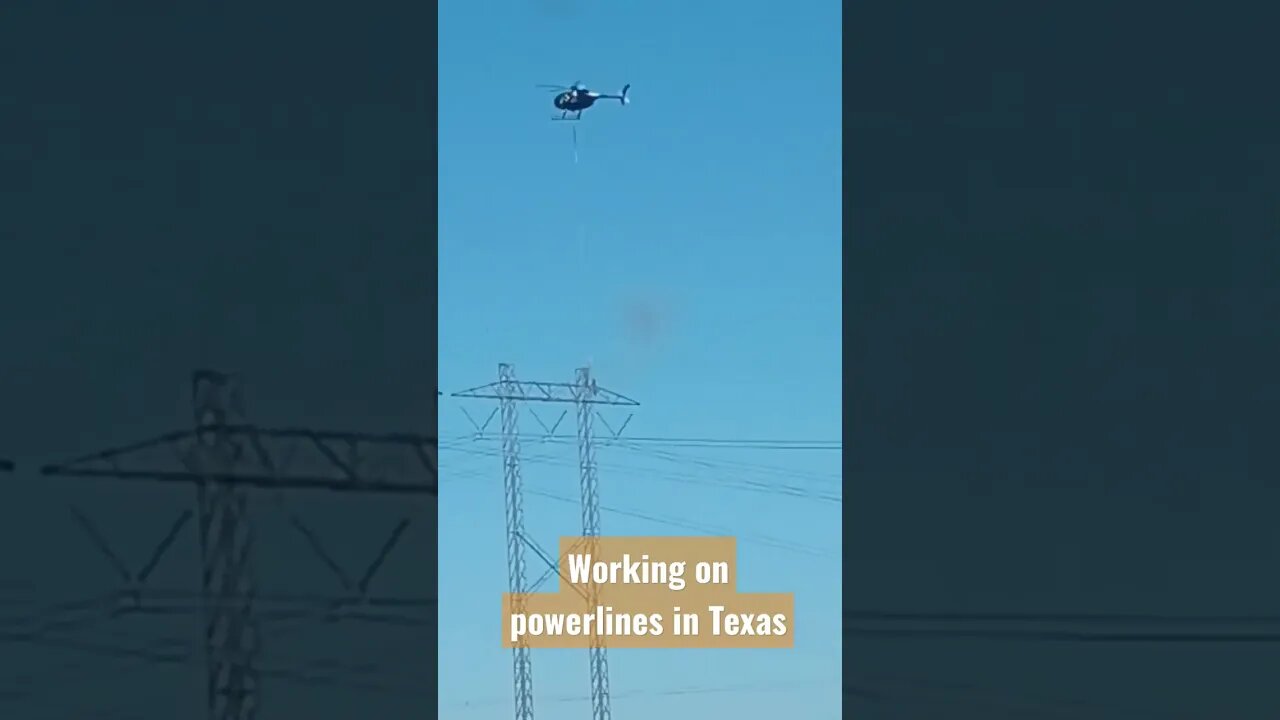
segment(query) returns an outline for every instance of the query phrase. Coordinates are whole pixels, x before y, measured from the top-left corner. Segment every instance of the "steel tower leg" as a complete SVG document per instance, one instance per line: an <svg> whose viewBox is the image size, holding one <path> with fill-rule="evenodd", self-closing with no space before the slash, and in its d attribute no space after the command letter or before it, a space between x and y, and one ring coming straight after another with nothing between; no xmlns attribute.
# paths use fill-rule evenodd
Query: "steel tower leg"
<svg viewBox="0 0 1280 720"><path fill-rule="evenodd" d="M509 591L512 596L512 613L523 612L522 593L526 592L521 478L519 465L518 402L519 385L515 379L513 367L507 364L499 364L501 431L503 455ZM530 649L522 643L513 649L513 674L515 720L530 720L534 717L533 706L533 688Z"/></svg>
<svg viewBox="0 0 1280 720"><path fill-rule="evenodd" d="M576 370L575 395L577 402L577 418L582 516L582 534L587 539L588 553L595 554L596 546L592 539L599 537L600 529L597 468L593 445L592 422L594 411L594 403L597 387L588 367ZM589 649L592 709L593 720L610 720L609 673L607 653L603 639L598 633L591 637ZM591 605L598 605L598 588L593 584L588 588Z"/></svg>

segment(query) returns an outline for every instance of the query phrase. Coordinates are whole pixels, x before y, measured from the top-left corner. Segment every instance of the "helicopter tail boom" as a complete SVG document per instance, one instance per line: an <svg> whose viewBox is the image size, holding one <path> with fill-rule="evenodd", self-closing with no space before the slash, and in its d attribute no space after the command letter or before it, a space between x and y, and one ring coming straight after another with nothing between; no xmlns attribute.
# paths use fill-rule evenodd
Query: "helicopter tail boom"
<svg viewBox="0 0 1280 720"><path fill-rule="evenodd" d="M622 89L619 94L615 95L611 94L593 94L592 97L599 99L616 99L620 101L620 104L625 105L629 103L628 92L631 84L626 84Z"/></svg>

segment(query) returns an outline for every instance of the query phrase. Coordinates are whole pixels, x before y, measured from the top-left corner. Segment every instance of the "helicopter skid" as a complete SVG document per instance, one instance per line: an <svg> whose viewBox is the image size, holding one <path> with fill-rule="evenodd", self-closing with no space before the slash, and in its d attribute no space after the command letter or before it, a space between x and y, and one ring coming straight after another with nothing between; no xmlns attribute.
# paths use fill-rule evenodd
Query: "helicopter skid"
<svg viewBox="0 0 1280 720"><path fill-rule="evenodd" d="M580 118L574 117L552 117L551 120L554 121L564 121L575 122L580 120Z"/></svg>

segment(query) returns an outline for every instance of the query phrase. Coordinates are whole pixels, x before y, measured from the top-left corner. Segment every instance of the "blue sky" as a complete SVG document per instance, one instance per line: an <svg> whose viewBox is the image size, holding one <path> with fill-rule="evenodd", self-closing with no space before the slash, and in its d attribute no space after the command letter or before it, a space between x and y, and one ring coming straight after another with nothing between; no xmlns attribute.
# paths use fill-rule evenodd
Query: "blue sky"
<svg viewBox="0 0 1280 720"><path fill-rule="evenodd" d="M521 379L570 381L576 368L590 363L601 385L640 400L626 437L837 440L841 437L840 4L829 0L783 7L757 2L571 4L569 0L511 3L447 1L441 4L439 28L440 387L446 394L494 380L498 362L512 363ZM615 651L610 655L614 714L621 719L725 711L741 718L836 718L840 712L840 452L693 447L639 442L602 447L599 454L604 533L614 535L733 533L739 537L739 589L796 592L797 646L791 651ZM458 440L474 431L462 409L481 422L492 407L446 397L441 405L440 599L441 716L473 720L511 716L510 652L498 647L499 599L506 585L501 481L495 419L485 440ZM538 440L538 420L523 415L526 529L546 549L577 529L577 480L572 443ZM542 716L586 716L588 681L586 651L534 652L535 706ZM600 103L579 123L577 162L569 125L551 123L551 95L534 84L578 82L611 93L630 82L633 104ZM549 426L563 408L536 407ZM616 428L628 415L608 408L603 414ZM570 415L556 434L574 433Z"/></svg>

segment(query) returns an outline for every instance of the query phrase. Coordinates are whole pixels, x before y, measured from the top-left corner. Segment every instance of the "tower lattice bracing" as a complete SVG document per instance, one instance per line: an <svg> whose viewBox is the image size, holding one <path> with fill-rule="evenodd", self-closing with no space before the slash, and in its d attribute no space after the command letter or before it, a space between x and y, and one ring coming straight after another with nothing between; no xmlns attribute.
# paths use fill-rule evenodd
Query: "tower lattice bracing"
<svg viewBox="0 0 1280 720"><path fill-rule="evenodd" d="M600 536L600 516L597 467L592 434L596 385L588 367L577 370L574 389L577 411L577 433L581 498L582 533L587 543L587 553L597 555L595 539ZM603 638L597 632L591 636L589 648L590 682L593 720L610 720L609 672L607 652ZM598 605L599 589L594 582L587 588L590 606Z"/></svg>
<svg viewBox="0 0 1280 720"><path fill-rule="evenodd" d="M502 364L499 368L499 379L502 455L503 461L509 591L513 598L512 613L523 612L522 594L526 592L526 569L523 534L522 485L519 462L518 405L516 391L517 386L512 365ZM513 686L516 720L533 720L533 685L530 650L526 644L519 644L513 650Z"/></svg>

